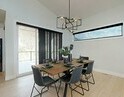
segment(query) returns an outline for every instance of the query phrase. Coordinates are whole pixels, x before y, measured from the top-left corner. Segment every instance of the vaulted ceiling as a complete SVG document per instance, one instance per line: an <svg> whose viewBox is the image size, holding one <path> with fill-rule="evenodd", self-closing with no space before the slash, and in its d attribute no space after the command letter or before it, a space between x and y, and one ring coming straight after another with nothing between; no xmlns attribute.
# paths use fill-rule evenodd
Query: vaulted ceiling
<svg viewBox="0 0 124 97"><path fill-rule="evenodd" d="M105 11L118 6L124 4L124 0L71 0L71 17L75 17L86 18L95 14L99 13L103 11ZM41 3L54 13L58 16L68 16L68 8L69 10L68 6L69 6L68 4L69 0L37 0Z"/></svg>

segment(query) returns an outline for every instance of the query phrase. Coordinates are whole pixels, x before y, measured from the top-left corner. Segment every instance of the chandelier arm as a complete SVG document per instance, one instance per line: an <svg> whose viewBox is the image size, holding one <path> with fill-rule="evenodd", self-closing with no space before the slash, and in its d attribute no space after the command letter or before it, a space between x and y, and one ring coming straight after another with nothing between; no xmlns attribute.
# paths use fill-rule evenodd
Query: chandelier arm
<svg viewBox="0 0 124 97"><path fill-rule="evenodd" d="M72 26L73 27L75 26L73 24L70 20L69 22Z"/></svg>
<svg viewBox="0 0 124 97"><path fill-rule="evenodd" d="M69 1L69 20L70 18L70 0Z"/></svg>
<svg viewBox="0 0 124 97"><path fill-rule="evenodd" d="M69 2L69 10L68 8L69 14L68 13L69 16L68 17L64 17L60 16L62 17L57 17L57 26L56 24L57 28L63 29L67 29L68 31L73 33L75 29L76 30L79 28L77 27L82 25L82 19L79 19L71 18L71 0L69 0L68 4Z"/></svg>

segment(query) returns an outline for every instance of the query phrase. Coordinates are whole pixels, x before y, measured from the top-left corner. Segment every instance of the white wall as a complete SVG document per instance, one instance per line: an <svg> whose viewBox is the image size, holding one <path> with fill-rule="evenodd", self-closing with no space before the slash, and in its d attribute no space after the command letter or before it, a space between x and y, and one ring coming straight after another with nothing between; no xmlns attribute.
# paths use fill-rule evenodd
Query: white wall
<svg viewBox="0 0 124 97"><path fill-rule="evenodd" d="M0 38L4 38L4 29L0 27Z"/></svg>
<svg viewBox="0 0 124 97"><path fill-rule="evenodd" d="M70 46L70 44L73 44L73 34L67 30L64 30L63 35L63 46Z"/></svg>
<svg viewBox="0 0 124 97"><path fill-rule="evenodd" d="M124 37L117 37L115 38L110 38L96 39L90 40L78 41L74 41L74 45L73 56L75 57L79 57L79 55L82 55L89 56L91 60L92 59L95 60L94 69L98 71L106 73L111 74L118 76L124 77ZM104 12L102 12L86 19L84 21L83 19L83 24L81 28L80 27L80 31L83 30L91 29L100 27L108 25L116 24L117 23L124 22L124 13L123 8L124 10L124 5Z"/></svg>
<svg viewBox="0 0 124 97"><path fill-rule="evenodd" d="M0 23L0 28L3 28L4 26L4 24L2 23Z"/></svg>
<svg viewBox="0 0 124 97"><path fill-rule="evenodd" d="M6 16L5 29L5 54L6 52L5 58L6 56L5 64L6 80L8 80L16 77L17 75L18 57L18 35L17 31L16 22L20 22L36 26L53 30L59 30L57 29L56 28L56 16L41 4L36 0L0 0L0 9L2 9L6 11ZM66 33L63 34L66 36ZM70 41L70 37L68 40Z"/></svg>

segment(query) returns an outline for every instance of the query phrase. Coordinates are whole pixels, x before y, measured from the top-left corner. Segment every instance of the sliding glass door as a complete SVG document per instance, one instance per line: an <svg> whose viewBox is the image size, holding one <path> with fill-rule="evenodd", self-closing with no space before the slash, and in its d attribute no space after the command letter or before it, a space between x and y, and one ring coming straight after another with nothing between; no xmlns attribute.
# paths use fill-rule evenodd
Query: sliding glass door
<svg viewBox="0 0 124 97"><path fill-rule="evenodd" d="M18 25L18 39L19 37L18 44L18 65L19 63L18 67L18 71L19 75L30 73L32 71L31 69L31 65L34 65L38 63L38 58L39 60L38 55L38 30L37 28L27 27L29 26Z"/></svg>

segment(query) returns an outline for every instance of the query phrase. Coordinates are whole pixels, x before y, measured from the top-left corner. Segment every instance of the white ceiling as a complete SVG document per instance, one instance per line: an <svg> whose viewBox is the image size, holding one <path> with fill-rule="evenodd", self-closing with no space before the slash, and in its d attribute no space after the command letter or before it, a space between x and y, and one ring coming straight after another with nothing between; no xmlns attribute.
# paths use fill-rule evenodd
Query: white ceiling
<svg viewBox="0 0 124 97"><path fill-rule="evenodd" d="M118 6L122 4L124 4L124 0L71 0L71 17L87 18L88 17L101 12L102 11L104 11ZM66 0L37 0L41 3L54 13L58 16L68 16L68 2L70 1Z"/></svg>

